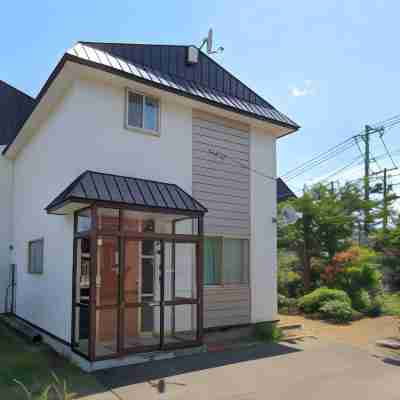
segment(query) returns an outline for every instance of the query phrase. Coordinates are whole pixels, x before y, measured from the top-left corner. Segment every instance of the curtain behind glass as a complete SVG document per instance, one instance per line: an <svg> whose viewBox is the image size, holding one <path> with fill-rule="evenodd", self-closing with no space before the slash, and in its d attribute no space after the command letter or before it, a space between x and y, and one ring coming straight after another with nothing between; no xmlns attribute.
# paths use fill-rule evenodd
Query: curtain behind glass
<svg viewBox="0 0 400 400"><path fill-rule="evenodd" d="M224 283L231 284L237 284L248 283L248 261L249 257L248 250L248 240L236 239L224 239L223 246L223 277Z"/></svg>
<svg viewBox="0 0 400 400"><path fill-rule="evenodd" d="M207 285L220 284L220 250L221 240L214 238L205 238L204 241L204 284Z"/></svg>

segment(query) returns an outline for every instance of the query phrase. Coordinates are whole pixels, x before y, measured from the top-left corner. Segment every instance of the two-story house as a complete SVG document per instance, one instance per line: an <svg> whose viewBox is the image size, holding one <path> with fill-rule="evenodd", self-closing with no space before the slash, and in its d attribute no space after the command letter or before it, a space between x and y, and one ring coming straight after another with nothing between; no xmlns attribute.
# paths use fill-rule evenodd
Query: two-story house
<svg viewBox="0 0 400 400"><path fill-rule="evenodd" d="M95 368L100 360L126 358L130 354L172 350L202 344L203 330L275 320L277 311L276 188L276 140L295 131L299 126L194 46L118 44L80 42L63 55L35 100L3 83L0 87L0 184L1 188L0 295L7 296L7 305L12 301L14 314L40 331L47 342L79 362L87 369ZM16 290L6 290L11 265L15 266Z"/></svg>

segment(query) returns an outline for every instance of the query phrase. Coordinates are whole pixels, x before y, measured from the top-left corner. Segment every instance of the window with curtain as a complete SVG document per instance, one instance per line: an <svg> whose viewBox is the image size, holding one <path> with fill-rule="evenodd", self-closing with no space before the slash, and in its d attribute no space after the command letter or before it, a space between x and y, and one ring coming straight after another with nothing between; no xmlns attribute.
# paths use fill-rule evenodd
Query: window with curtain
<svg viewBox="0 0 400 400"><path fill-rule="evenodd" d="M227 284L243 284L248 283L249 255L248 240L242 239L224 239L223 246L223 281Z"/></svg>
<svg viewBox="0 0 400 400"><path fill-rule="evenodd" d="M215 285L221 283L221 239L217 238L205 238L204 241L204 285Z"/></svg>
<svg viewBox="0 0 400 400"><path fill-rule="evenodd" d="M247 284L249 281L249 241L245 239L213 238L205 238L204 243L204 285L233 284Z"/></svg>

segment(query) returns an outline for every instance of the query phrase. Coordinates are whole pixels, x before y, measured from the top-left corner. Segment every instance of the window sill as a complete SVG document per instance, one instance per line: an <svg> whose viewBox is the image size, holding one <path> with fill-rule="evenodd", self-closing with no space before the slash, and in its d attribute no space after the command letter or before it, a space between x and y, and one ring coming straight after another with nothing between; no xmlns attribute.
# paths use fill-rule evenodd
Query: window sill
<svg viewBox="0 0 400 400"><path fill-rule="evenodd" d="M161 133L159 131L155 131L138 127L136 127L125 124L125 129L129 131L143 134L148 136L159 137L161 136Z"/></svg>

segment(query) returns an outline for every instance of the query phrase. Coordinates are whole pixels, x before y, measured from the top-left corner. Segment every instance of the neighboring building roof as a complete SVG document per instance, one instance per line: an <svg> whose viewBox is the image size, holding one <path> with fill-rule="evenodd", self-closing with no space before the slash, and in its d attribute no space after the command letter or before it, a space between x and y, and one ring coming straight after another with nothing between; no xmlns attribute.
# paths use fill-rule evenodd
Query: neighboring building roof
<svg viewBox="0 0 400 400"><path fill-rule="evenodd" d="M286 200L290 198L297 198L297 197L294 193L281 178L277 178L277 201L280 202Z"/></svg>
<svg viewBox="0 0 400 400"><path fill-rule="evenodd" d="M35 101L33 98L8 84L0 80L0 145L7 145L14 139L26 118L30 114L34 107Z"/></svg>
<svg viewBox="0 0 400 400"><path fill-rule="evenodd" d="M264 120L289 128L293 131L297 130L300 126L279 111L236 78L204 53L199 51L198 64L187 64L186 57L188 46L125 44L78 42L73 48L69 50L68 54L95 65L110 68L146 82L199 100L253 117Z"/></svg>
<svg viewBox="0 0 400 400"><path fill-rule="evenodd" d="M127 177L91 171L86 171L76 179L58 196L46 207L47 213L62 214L66 214L64 207L71 203L79 203L90 204L94 202L99 203L113 203L117 205L132 207L140 209L156 209L160 211L172 210L178 213L193 214L204 214L208 210L191 196L178 186L174 184L159 182L131 177Z"/></svg>

